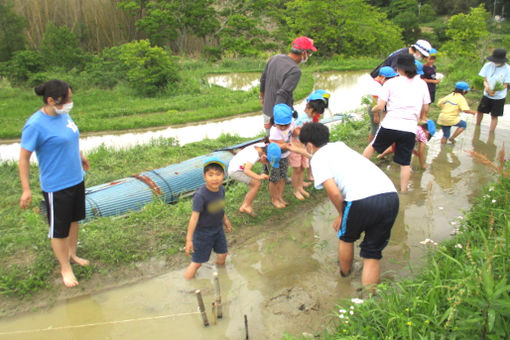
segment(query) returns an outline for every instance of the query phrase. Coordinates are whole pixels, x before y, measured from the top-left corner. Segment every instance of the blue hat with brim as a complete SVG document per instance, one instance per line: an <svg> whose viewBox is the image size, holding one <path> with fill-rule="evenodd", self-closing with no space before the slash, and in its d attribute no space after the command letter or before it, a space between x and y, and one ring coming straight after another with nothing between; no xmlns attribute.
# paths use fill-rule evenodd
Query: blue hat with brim
<svg viewBox="0 0 510 340"><path fill-rule="evenodd" d="M274 143L270 143L267 147L267 157L268 161L273 168L279 168L279 162L281 158L281 149L278 144Z"/></svg>
<svg viewBox="0 0 510 340"><path fill-rule="evenodd" d="M314 91L314 93L319 94L324 98L329 99L330 97L330 93L323 89L318 89Z"/></svg>
<svg viewBox="0 0 510 340"><path fill-rule="evenodd" d="M423 69L423 64L419 61L415 59L415 64L417 69L417 73L418 75L422 75L424 74Z"/></svg>
<svg viewBox="0 0 510 340"><path fill-rule="evenodd" d="M434 121L432 119L428 119L430 120L427 120L427 128L431 136L433 136L434 135L436 131L436 127Z"/></svg>
<svg viewBox="0 0 510 340"><path fill-rule="evenodd" d="M274 123L280 125L286 125L291 123L292 119L293 110L286 104L280 103L281 104L276 104L273 109L273 111Z"/></svg>
<svg viewBox="0 0 510 340"><path fill-rule="evenodd" d="M431 48L429 52L430 57L431 56L434 56L438 54L438 52L435 48Z"/></svg>
<svg viewBox="0 0 510 340"><path fill-rule="evenodd" d="M311 94L310 94L306 100L307 102L315 100L322 100L322 101L326 102L326 100L323 94L317 92L317 91Z"/></svg>
<svg viewBox="0 0 510 340"><path fill-rule="evenodd" d="M468 91L470 91L470 88L467 82L461 81L457 82L456 81L455 88L458 89Z"/></svg>
<svg viewBox="0 0 510 340"><path fill-rule="evenodd" d="M398 76L398 72L397 74L392 67L388 66L383 66L379 71L379 75L387 78L391 78L397 76Z"/></svg>
<svg viewBox="0 0 510 340"><path fill-rule="evenodd" d="M225 171L226 167L223 161L217 157L209 157L204 161L203 166L204 168L209 165L212 164L217 164L222 167L223 171Z"/></svg>

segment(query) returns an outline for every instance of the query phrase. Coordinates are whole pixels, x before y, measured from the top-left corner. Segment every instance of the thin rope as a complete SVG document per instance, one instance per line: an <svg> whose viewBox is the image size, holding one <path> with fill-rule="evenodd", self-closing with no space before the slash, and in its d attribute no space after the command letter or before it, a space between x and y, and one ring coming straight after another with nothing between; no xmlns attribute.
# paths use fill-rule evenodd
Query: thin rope
<svg viewBox="0 0 510 340"><path fill-rule="evenodd" d="M50 326L50 327L42 329L24 330L5 332L0 332L0 335L6 335L25 334L42 332L49 331L56 331L72 329L90 327L109 325L140 321L145 321L161 319L179 316L185 316L197 314L201 313L197 311L198 312L179 313L175 314L163 315L153 317L149 317L129 319L122 320L93 323L78 325L63 326L54 328Z"/></svg>

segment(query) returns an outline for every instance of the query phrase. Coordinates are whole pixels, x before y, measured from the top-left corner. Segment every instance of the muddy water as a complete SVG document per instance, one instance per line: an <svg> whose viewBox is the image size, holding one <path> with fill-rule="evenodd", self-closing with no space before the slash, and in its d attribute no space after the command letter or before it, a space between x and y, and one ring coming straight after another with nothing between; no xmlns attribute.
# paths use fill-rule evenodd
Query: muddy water
<svg viewBox="0 0 510 340"><path fill-rule="evenodd" d="M357 269L351 278L343 279L338 276L336 261L337 242L331 226L335 216L334 208L327 199L315 206L285 220L242 229L242 241L232 245L226 267L219 270L225 317L216 324L203 328L193 290L202 289L209 319L211 315L210 308L214 295L212 276L215 269L212 261L200 269L196 280L187 283L183 278L184 268L141 283L61 303L46 311L0 320L0 339L161 339L245 339L244 315L247 316L251 339L280 339L284 331L298 336L304 332L312 333L327 324L336 301L341 298L356 297L361 275ZM467 116L468 127L455 144L440 145L441 131L428 143L427 170L413 172L410 193L400 195L401 208L381 264L382 279L395 280L409 275L409 264L416 268L423 264L427 247L419 243L427 238L439 242L449 237L459 219L479 195L482 187L495 178L486 167L474 161L466 151L475 150L494 160L504 141L510 141L510 106L506 106L506 116L501 119L495 135L488 134L488 121L486 116L481 128L475 128L473 117ZM397 184L399 168L389 162L382 162L382 167ZM355 262L360 263L356 249Z"/></svg>
<svg viewBox="0 0 510 340"><path fill-rule="evenodd" d="M129 148L138 145L150 143L153 139L166 138L174 138L179 141L180 145L199 141L205 138L217 138L222 134L236 134L242 137L254 137L263 131L263 121L261 111L250 115L176 127L172 127L138 130L120 133L96 134L84 134L80 139L80 149L86 153L103 145L108 148L119 149ZM330 114L350 111L359 106L361 98L365 91L365 83L370 77L365 72L329 72L316 75L316 88L324 88L332 93L330 108ZM259 74L231 74L218 76L214 78L218 83L233 88L242 88L258 81ZM0 162L12 160L18 161L20 144L16 143L0 144ZM296 110L304 110L304 101L296 103ZM36 157L32 157L32 161L36 162ZM255 80L251 78L256 76Z"/></svg>

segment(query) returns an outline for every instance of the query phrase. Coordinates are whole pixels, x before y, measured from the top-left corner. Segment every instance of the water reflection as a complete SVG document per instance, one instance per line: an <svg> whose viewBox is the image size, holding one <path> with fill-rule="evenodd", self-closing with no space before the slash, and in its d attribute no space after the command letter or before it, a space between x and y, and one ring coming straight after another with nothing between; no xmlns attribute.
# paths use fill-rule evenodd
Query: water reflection
<svg viewBox="0 0 510 340"><path fill-rule="evenodd" d="M233 73L217 75L211 75L207 77L208 83L227 88L234 90L248 91L255 87L259 86L261 73L259 72L253 72L251 73Z"/></svg>

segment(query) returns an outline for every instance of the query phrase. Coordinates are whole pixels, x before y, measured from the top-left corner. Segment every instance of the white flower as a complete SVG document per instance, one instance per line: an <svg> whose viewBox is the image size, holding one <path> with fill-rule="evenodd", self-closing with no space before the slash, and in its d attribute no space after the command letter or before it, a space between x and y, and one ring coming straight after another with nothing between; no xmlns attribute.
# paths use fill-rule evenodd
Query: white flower
<svg viewBox="0 0 510 340"><path fill-rule="evenodd" d="M490 187L489 189L490 193L492 191L494 191L494 187Z"/></svg>
<svg viewBox="0 0 510 340"><path fill-rule="evenodd" d="M451 221L450 223L453 227L453 225L457 225L458 222L454 221Z"/></svg>
<svg viewBox="0 0 510 340"><path fill-rule="evenodd" d="M351 315L355 314L354 313L352 310L348 313Z"/></svg>
<svg viewBox="0 0 510 340"><path fill-rule="evenodd" d="M341 313L339 316L340 319L343 319L344 317L343 313L342 315Z"/></svg>
<svg viewBox="0 0 510 340"><path fill-rule="evenodd" d="M465 218L462 216L458 216L457 219L462 220Z"/></svg>
<svg viewBox="0 0 510 340"><path fill-rule="evenodd" d="M339 309L339 312L343 314L347 313L346 312L346 310L344 309Z"/></svg>
<svg viewBox="0 0 510 340"><path fill-rule="evenodd" d="M431 243L429 244L437 245L437 243L431 239L428 238L423 241L420 241L420 245L421 244L425 245Z"/></svg>
<svg viewBox="0 0 510 340"><path fill-rule="evenodd" d="M437 208L440 210L443 210L445 208L441 206Z"/></svg>
<svg viewBox="0 0 510 340"><path fill-rule="evenodd" d="M364 301L361 299L356 298L352 298L351 301L355 304L362 304Z"/></svg>
<svg viewBox="0 0 510 340"><path fill-rule="evenodd" d="M458 243L460 244L456 244L455 247L461 249L463 248L462 244Z"/></svg>
<svg viewBox="0 0 510 340"><path fill-rule="evenodd" d="M355 306L351 305L350 308L352 310L355 308L353 307Z"/></svg>
<svg viewBox="0 0 510 340"><path fill-rule="evenodd" d="M496 203L496 200L494 199L493 198L492 203Z"/></svg>

